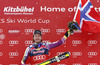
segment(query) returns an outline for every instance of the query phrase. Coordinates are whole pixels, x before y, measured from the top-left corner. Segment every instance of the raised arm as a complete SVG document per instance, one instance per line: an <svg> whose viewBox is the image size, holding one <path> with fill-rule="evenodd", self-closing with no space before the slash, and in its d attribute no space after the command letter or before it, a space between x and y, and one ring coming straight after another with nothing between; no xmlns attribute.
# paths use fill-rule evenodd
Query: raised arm
<svg viewBox="0 0 100 65"><path fill-rule="evenodd" d="M27 47L24 53L24 55L21 61L21 65L25 65L26 61L29 56L29 47Z"/></svg>
<svg viewBox="0 0 100 65"><path fill-rule="evenodd" d="M57 47L64 43L69 36L70 34L70 28L65 34L59 41L51 43L47 43L46 45L49 50L53 48Z"/></svg>
<svg viewBox="0 0 100 65"><path fill-rule="evenodd" d="M47 43L46 45L49 50L53 48L57 47L64 43L65 41L69 36L69 35L73 33L73 30L79 30L77 29L81 30L80 29L77 22L72 21L68 23L69 30L67 31L63 37L63 39L62 37L59 41L51 43Z"/></svg>

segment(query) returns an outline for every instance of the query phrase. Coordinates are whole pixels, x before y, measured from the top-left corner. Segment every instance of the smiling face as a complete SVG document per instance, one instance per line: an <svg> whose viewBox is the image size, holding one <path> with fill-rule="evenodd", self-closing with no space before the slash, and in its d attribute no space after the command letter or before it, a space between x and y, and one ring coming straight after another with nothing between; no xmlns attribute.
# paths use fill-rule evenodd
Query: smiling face
<svg viewBox="0 0 100 65"><path fill-rule="evenodd" d="M33 38L34 42L36 43L40 43L42 39L42 36L39 34L35 34Z"/></svg>

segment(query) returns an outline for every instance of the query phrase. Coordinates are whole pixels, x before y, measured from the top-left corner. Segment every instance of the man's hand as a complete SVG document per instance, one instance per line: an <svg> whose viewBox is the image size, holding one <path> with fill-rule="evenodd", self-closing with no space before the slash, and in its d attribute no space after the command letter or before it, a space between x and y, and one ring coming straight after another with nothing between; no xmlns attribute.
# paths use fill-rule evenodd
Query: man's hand
<svg viewBox="0 0 100 65"><path fill-rule="evenodd" d="M77 30L80 29L78 23L73 21L70 21L68 24L68 26L70 30L70 34L73 34L73 30Z"/></svg>

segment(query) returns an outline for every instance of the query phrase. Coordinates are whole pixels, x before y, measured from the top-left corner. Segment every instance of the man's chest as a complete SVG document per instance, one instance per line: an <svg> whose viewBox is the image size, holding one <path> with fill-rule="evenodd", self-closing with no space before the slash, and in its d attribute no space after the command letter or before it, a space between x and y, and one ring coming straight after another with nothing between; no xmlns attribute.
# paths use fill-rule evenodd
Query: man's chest
<svg viewBox="0 0 100 65"><path fill-rule="evenodd" d="M43 54L48 54L48 49L44 48L46 47L34 48L34 47L30 49L30 56L42 55Z"/></svg>

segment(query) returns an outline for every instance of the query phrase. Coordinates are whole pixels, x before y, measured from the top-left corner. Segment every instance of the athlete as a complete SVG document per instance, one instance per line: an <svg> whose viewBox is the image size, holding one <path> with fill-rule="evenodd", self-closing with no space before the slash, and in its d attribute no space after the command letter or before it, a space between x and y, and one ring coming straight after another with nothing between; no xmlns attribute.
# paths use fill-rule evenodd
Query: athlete
<svg viewBox="0 0 100 65"><path fill-rule="evenodd" d="M23 57L21 63L21 65L25 65L28 58L29 58L30 64L32 65L36 65L34 64L40 63L48 59L48 53L50 49L57 47L64 43L69 36L70 35L74 32L72 31L77 29L78 28L74 25L71 25L74 23L71 23L68 25L70 28L64 35L60 40L52 43L49 42L45 43L42 42L42 34L40 30L35 30L33 34L33 41L34 43L28 47L26 49Z"/></svg>

